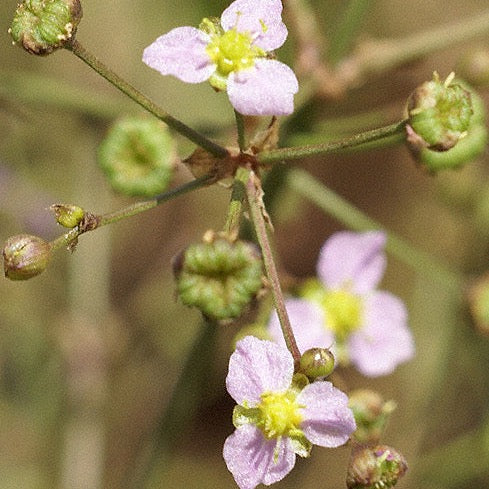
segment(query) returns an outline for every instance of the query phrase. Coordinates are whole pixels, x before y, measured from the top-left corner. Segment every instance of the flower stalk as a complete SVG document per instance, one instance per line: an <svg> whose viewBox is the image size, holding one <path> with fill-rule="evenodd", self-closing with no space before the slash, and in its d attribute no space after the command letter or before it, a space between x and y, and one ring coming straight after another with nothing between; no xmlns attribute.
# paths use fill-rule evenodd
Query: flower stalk
<svg viewBox="0 0 489 489"><path fill-rule="evenodd" d="M223 147L211 141L204 136L172 116L165 111L110 69L82 46L76 39L71 42L66 44L65 48L69 50L113 85L153 115L164 122L173 129L194 143L203 148L216 157L224 157L228 155L228 151Z"/></svg>
<svg viewBox="0 0 489 489"><path fill-rule="evenodd" d="M273 299L284 337L286 345L293 357L295 365L299 365L301 354L297 345L286 309L283 294L281 288L279 279L267 233L267 225L265 217L265 212L262 199L263 193L260 180L253 171L248 171L248 179L245 186L247 198L254 227L262 253L266 273L270 283Z"/></svg>
<svg viewBox="0 0 489 489"><path fill-rule="evenodd" d="M153 208L166 201L207 185L212 180L213 176L205 176L194 180L163 193L151 200L141 201L113 212L98 216L91 215L93 224L88 226L78 226L51 242L51 249L55 250L66 246L70 247L76 244L78 238L81 234L124 219L141 213Z"/></svg>
<svg viewBox="0 0 489 489"><path fill-rule="evenodd" d="M234 113L235 113L235 117L238 137L238 145L241 152L245 151L246 147L246 143L245 124L244 117L242 114L235 110Z"/></svg>
<svg viewBox="0 0 489 489"><path fill-rule="evenodd" d="M405 130L406 120L401 121L379 128L367 131L336 141L320 144L301 147L289 148L282 148L260 153L257 157L258 162L262 164L268 164L286 159L286 160L297 159L319 155L323 155L336 152L344 149L357 147L361 145L386 138L401 133Z"/></svg>

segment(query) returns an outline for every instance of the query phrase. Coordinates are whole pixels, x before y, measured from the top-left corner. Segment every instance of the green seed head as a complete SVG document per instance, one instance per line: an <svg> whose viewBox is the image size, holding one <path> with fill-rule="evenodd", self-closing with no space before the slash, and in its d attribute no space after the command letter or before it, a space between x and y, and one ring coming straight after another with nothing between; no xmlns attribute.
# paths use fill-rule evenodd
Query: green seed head
<svg viewBox="0 0 489 489"><path fill-rule="evenodd" d="M82 16L82 8L79 0L24 0L18 6L9 31L15 43L20 45L31 54L42 55L47 55L71 42Z"/></svg>
<svg viewBox="0 0 489 489"><path fill-rule="evenodd" d="M457 85L470 94L472 112L469 125L464 134L453 147L445 151L441 151L427 147L420 143L419 137L408 124L407 129L408 135L407 140L408 146L417 162L431 173L435 173L441 170L456 169L475 160L485 151L488 135L485 123L485 105L482 99L472 87L462 80L455 80Z"/></svg>
<svg viewBox="0 0 489 489"><path fill-rule="evenodd" d="M166 125L155 119L143 117L127 117L115 123L110 130L98 149L98 161L114 190L125 195L151 197L163 192L169 185L174 173L175 165L175 145Z"/></svg>
<svg viewBox="0 0 489 489"><path fill-rule="evenodd" d="M180 298L184 304L198 308L206 315L215 319L222 320L235 318L241 315L245 308L255 296L262 286L262 266L261 257L254 245L244 241L234 241L211 232L206 234L202 243L194 244L188 247L174 262L174 268L177 281L177 290Z"/></svg>
<svg viewBox="0 0 489 489"><path fill-rule="evenodd" d="M4 267L5 276L12 280L26 280L38 275L46 269L51 255L51 248L50 244L39 237L31 235L22 234L11 237L7 241L3 249Z"/></svg>
<svg viewBox="0 0 489 489"><path fill-rule="evenodd" d="M436 72L432 81L425 82L412 93L407 102L407 110L409 121L407 128L409 143L421 148L425 147L437 151L445 151L455 146L466 134L470 124L473 111L470 93L457 83L453 83L454 74L452 73L443 83Z"/></svg>

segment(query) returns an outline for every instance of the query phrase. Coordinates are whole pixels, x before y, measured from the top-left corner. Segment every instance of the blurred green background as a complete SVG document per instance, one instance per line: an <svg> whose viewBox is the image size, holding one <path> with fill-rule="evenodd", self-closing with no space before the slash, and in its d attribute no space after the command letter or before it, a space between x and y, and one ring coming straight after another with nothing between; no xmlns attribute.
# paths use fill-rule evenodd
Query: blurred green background
<svg viewBox="0 0 489 489"><path fill-rule="evenodd" d="M44 275L24 283L0 280L0 489L81 489L150 487L199 489L236 487L222 460L222 443L232 431L232 403L223 386L236 325L219 329L211 366L202 379L196 414L185 420L174 419L175 441L169 457L158 456L147 485L142 483L157 437L157 428L191 347L203 327L198 313L181 305L175 297L170 258L210 229L223 227L230 190L216 185L167 203L146 213L82 237L75 253L58 252ZM47 208L53 203L74 203L96 213L110 212L132 201L114 194L96 164L96 148L116 117L141 110L66 50L44 58L31 56L12 44L7 32L17 1L3 0L0 5L0 159L0 240L22 232L53 239L61 233ZM472 327L463 295L391 257L382 287L400 296L407 303L417 345L417 358L384 379L365 379L351 370L343 373L347 387L371 387L398 404L383 441L397 448L407 457L410 469L398 487L432 489L489 487L489 340ZM488 264L488 155L459 171L431 176L417 167L404 146L360 153L314 158L297 163L384 226L468 277L484 274ZM233 115L225 95L215 93L207 84L189 85L157 73L141 63L142 50L158 36L179 25L197 25L204 16L219 16L228 1L83 0L84 16L76 37L89 50L176 117L226 144L233 143ZM322 100L299 117L289 135L314 127L319 114L326 121L377 109L385 123L400 119L407 95L437 70L444 79L462 57L488 39L481 38L444 50L367 80L338 101ZM272 210L277 254L283 272L301 279L313 274L319 248L330 233L343 226L283 186ZM489 2L444 0L423 1L371 0L360 38L401 37L470 17L489 8ZM331 450L316 447L310 460L298 460L295 470L275 488L343 488L350 448ZM313 2L326 36L343 11L344 0ZM278 55L292 65L295 44L292 37ZM178 137L180 157L188 156L193 146ZM325 136L333 137L339 127L333 122L324 125ZM182 166L174 182L187 182L190 174Z"/></svg>

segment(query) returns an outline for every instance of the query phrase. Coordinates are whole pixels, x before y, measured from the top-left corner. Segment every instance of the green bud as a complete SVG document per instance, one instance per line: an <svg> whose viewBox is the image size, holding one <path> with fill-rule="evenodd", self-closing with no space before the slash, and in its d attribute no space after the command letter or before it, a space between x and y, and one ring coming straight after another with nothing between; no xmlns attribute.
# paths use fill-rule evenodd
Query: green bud
<svg viewBox="0 0 489 489"><path fill-rule="evenodd" d="M100 145L98 151L98 161L114 190L125 195L151 197L163 192L168 186L173 176L176 163L176 159L174 143L167 126L154 118L138 117L131 116L123 119L114 124Z"/></svg>
<svg viewBox="0 0 489 489"><path fill-rule="evenodd" d="M304 374L310 379L314 379L330 375L334 369L335 361L333 354L329 349L323 348L311 348L303 353L300 359L299 367L299 371Z"/></svg>
<svg viewBox="0 0 489 489"><path fill-rule="evenodd" d="M377 446L366 447L353 451L349 464L346 481L348 489L381 489L390 488L396 485L399 479L404 475L407 470L407 463L404 457L394 449L385 445L375 445Z"/></svg>
<svg viewBox="0 0 489 489"><path fill-rule="evenodd" d="M80 224L80 223L85 216L85 211L80 207L75 205L69 204L54 204L49 207L54 212L56 219L57 223L67 228L73 228Z"/></svg>
<svg viewBox="0 0 489 489"><path fill-rule="evenodd" d="M245 308L255 296L262 286L262 266L261 257L257 249L253 244L243 241L236 241L208 232L204 237L203 242L189 246L174 262L174 269L177 282L177 291L183 303L189 306L197 307L207 316L220 320L235 318L241 315Z"/></svg>
<svg viewBox="0 0 489 489"><path fill-rule="evenodd" d="M31 54L42 55L47 55L71 42L82 16L82 8L79 0L24 0L18 6L9 31L15 44L19 44Z"/></svg>
<svg viewBox="0 0 489 489"><path fill-rule="evenodd" d="M3 251L5 277L14 280L27 280L43 272L47 268L51 253L51 248L50 244L39 237L31 235L21 234L9 238L5 244Z"/></svg>
<svg viewBox="0 0 489 489"><path fill-rule="evenodd" d="M350 393L349 398L349 405L354 415L357 427L352 437L360 443L364 444L371 443L378 443L383 433L391 413L395 410L396 406L395 401L384 401L382 397L377 393L371 390L365 389L359 389Z"/></svg>
<svg viewBox="0 0 489 489"><path fill-rule="evenodd" d="M423 83L410 96L407 102L407 110L409 121L406 127L408 143L416 149L428 148L437 151L445 151L455 146L459 140L465 136L469 126L473 112L470 93L459 84L452 83L455 75L451 73L444 82L440 81L438 74L435 72L432 81Z"/></svg>
<svg viewBox="0 0 489 489"><path fill-rule="evenodd" d="M489 274L485 274L474 282L470 287L467 296L470 310L473 320L478 331L485 335L489 335Z"/></svg>

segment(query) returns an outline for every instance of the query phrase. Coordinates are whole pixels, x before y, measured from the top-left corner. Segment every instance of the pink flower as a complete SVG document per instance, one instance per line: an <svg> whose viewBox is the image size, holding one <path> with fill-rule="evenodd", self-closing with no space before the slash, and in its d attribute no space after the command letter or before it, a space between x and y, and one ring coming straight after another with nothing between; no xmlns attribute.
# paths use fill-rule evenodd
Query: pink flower
<svg viewBox="0 0 489 489"><path fill-rule="evenodd" d="M300 352L313 347L331 347L341 363L347 364L351 362L365 376L377 376L389 374L400 364L414 357L414 342L407 324L407 312L402 300L388 292L376 290L386 267L386 259L383 250L387 236L381 232L354 233L350 232L339 232L330 237L323 246L318 259L317 270L319 280L304 288L303 298L286 300L286 305ZM269 332L274 340L284 343L276 313L269 321Z"/></svg>
<svg viewBox="0 0 489 489"><path fill-rule="evenodd" d="M282 5L280 0L236 0L222 13L220 24L205 18L199 28L189 27L179 27L160 37L144 50L143 62L165 75L172 75L187 83L198 83L208 80L216 90L227 90L230 101L236 111L246 115L286 115L293 112L293 96L298 90L298 83L294 73L287 65L270 58L269 53L283 44L287 36L287 29L281 19Z"/></svg>
<svg viewBox="0 0 489 489"><path fill-rule="evenodd" d="M329 382L317 381L304 387L294 380L294 363L291 355L286 348L273 342L261 340L252 336L248 336L237 343L235 352L231 355L226 383L228 392L238 404L233 412L233 420L236 430L225 441L223 453L226 464L240 489L253 489L260 483L269 485L284 478L294 467L296 455L308 456L314 444L326 447L337 447L345 443L356 427L353 415L348 406L348 397Z"/></svg>

